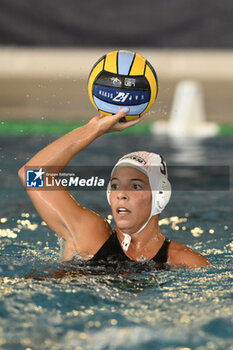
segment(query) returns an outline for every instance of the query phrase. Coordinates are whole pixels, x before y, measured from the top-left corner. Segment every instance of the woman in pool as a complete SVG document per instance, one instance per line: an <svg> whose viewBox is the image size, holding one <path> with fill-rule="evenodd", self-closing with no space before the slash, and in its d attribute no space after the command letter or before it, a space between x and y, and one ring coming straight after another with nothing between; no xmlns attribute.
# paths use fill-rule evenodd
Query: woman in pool
<svg viewBox="0 0 233 350"><path fill-rule="evenodd" d="M71 195L68 190L60 185L61 190L53 189L46 190L32 189L27 192L38 212L49 227L65 240L65 246L63 260L70 260L77 255L81 256L84 260L103 260L107 261L114 255L114 259L125 260L130 260L138 262L153 260L157 263L158 267L180 267L197 268L206 266L211 264L206 258L180 243L167 240L159 228L159 215L169 200L171 191L167 176L166 165L161 156L147 152L134 152L120 159L112 171L108 192L108 198L117 228L115 232L105 219L92 211L81 206ZM75 155L84 149L98 137L108 132L119 131L136 124L144 118L123 123L119 121L128 113L127 108L121 110L115 115L106 117L102 116L94 117L85 125L72 131L58 139L40 151L19 170L19 177L26 187L25 167L36 168L42 168L45 172L53 168L56 173L62 172L63 169Z"/></svg>

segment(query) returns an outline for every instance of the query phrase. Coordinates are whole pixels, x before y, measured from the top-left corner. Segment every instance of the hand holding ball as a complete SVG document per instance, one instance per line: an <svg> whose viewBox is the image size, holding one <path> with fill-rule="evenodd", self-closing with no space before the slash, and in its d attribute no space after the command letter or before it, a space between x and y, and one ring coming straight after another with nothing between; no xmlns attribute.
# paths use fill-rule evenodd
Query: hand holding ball
<svg viewBox="0 0 233 350"><path fill-rule="evenodd" d="M158 86L157 76L152 66L145 58L138 54L128 51L115 51L107 54L97 61L91 70L88 81L88 92L90 100L96 109L101 113L105 115L110 115L115 114L123 107L129 107L129 112L126 117L126 120L130 120L138 118L148 111L152 106L157 96Z"/></svg>

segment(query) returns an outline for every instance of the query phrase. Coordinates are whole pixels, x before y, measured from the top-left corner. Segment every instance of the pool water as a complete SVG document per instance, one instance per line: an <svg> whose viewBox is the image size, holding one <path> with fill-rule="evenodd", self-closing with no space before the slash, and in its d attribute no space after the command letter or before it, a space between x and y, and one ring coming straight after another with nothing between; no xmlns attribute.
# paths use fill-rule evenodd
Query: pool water
<svg viewBox="0 0 233 350"><path fill-rule="evenodd" d="M233 349L233 313L232 260L233 252L232 177L230 190L220 191L174 191L170 203L161 216L161 229L168 238L179 241L204 254L215 265L206 268L190 270L184 269L165 271L147 269L138 272L129 266L121 273L95 268L91 270L82 265L77 276L61 279L42 278L52 271L66 266L59 261L60 249L58 239L37 214L17 177L17 170L29 158L54 138L46 136L1 136L0 191L1 195L0 212L0 349L85 349L91 350L114 349L180 349ZM169 164L180 165L225 165L230 166L232 176L232 160L233 140L231 136L198 140L178 140L148 136L119 136L106 136L97 140L77 157L71 163L88 165L92 164L111 165L123 154L140 149L161 153ZM81 203L106 217L111 213L103 192L87 192L73 193ZM35 280L29 276L36 276Z"/></svg>

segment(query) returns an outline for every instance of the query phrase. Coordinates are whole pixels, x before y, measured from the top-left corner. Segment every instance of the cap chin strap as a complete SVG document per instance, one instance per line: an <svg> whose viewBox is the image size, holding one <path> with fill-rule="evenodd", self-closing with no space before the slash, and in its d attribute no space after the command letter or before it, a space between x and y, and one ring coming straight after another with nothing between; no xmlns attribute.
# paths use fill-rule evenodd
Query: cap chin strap
<svg viewBox="0 0 233 350"><path fill-rule="evenodd" d="M122 242L122 246L124 251L128 251L129 246L131 242L131 236L129 234L125 233L123 233L124 238Z"/></svg>
<svg viewBox="0 0 233 350"><path fill-rule="evenodd" d="M148 219L145 223L137 232L133 233L130 235L126 233L123 233L122 231L124 238L122 242L122 246L124 251L128 251L128 249L130 245L132 237L133 236L137 234L143 230L145 228L152 216L151 214Z"/></svg>

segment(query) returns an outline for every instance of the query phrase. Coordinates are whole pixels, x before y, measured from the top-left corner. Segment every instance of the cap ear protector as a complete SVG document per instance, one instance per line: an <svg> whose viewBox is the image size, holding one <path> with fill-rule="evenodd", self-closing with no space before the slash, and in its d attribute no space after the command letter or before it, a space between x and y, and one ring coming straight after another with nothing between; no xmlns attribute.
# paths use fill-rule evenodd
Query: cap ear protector
<svg viewBox="0 0 233 350"><path fill-rule="evenodd" d="M110 206L111 206L110 199L111 187L110 180L108 183L106 192L107 200Z"/></svg>
<svg viewBox="0 0 233 350"><path fill-rule="evenodd" d="M161 190L157 191L154 192L156 192L155 195L156 200L158 209L162 211L159 212L162 212L165 208L169 201L171 196L171 185L168 179L164 178L161 182Z"/></svg>

